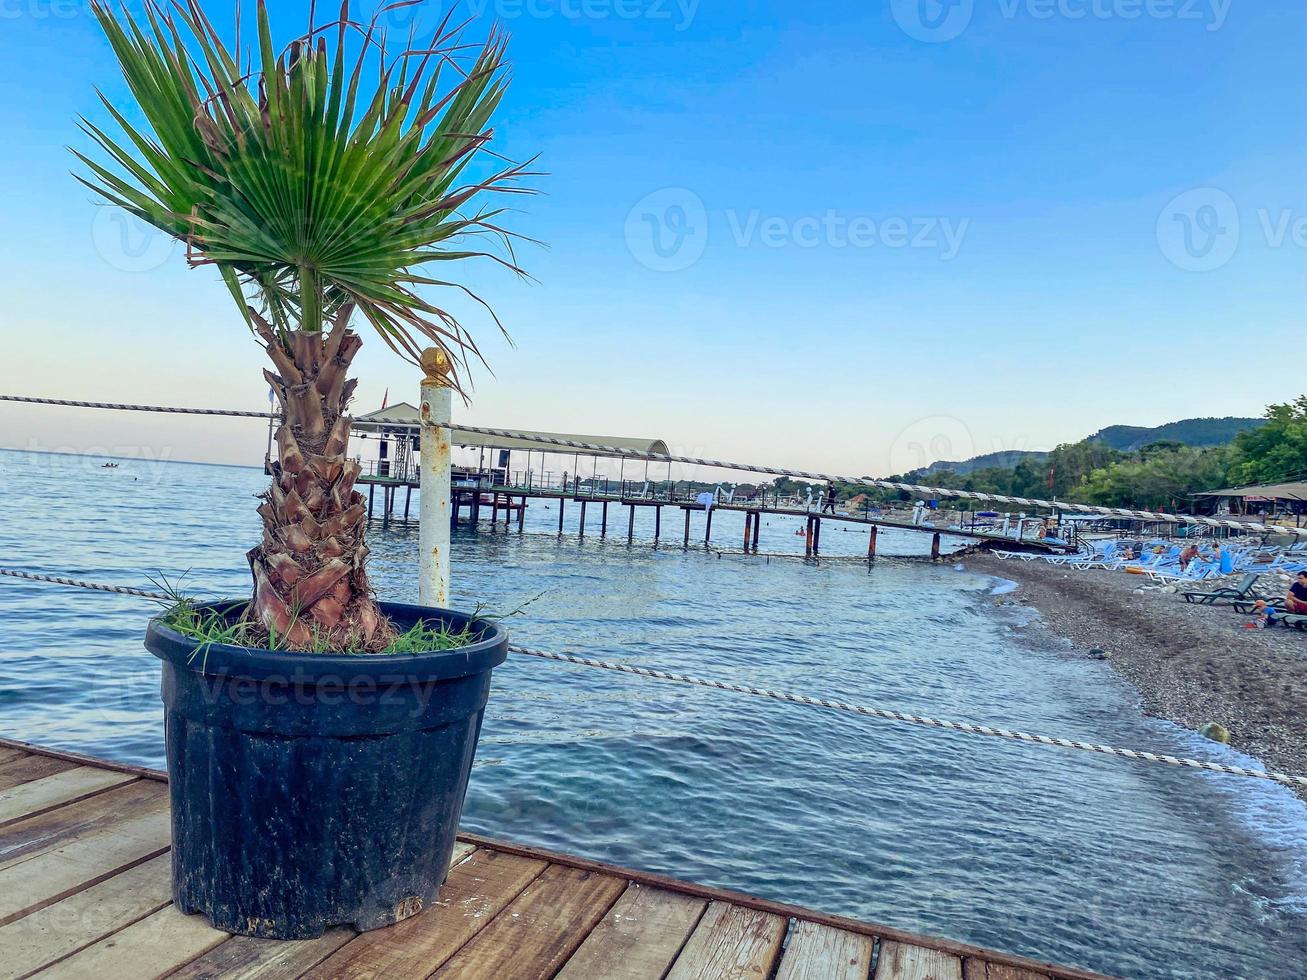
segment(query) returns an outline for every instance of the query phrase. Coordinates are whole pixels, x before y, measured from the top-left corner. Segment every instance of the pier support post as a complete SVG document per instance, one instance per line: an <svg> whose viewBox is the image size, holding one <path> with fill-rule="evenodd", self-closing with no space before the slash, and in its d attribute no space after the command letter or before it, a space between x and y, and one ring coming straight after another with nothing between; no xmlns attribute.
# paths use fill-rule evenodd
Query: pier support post
<svg viewBox="0 0 1307 980"><path fill-rule="evenodd" d="M690 533L691 511L687 505L684 509L685 514L684 531L684 537L683 546L688 548L689 537Z"/></svg>
<svg viewBox="0 0 1307 980"><path fill-rule="evenodd" d="M578 533L580 538L584 538L587 505L587 501L583 499L581 502L581 507Z"/></svg>
<svg viewBox="0 0 1307 980"><path fill-rule="evenodd" d="M745 517L744 539L743 550L747 553L750 547L750 541L754 516L752 512L746 510Z"/></svg>
<svg viewBox="0 0 1307 980"><path fill-rule="evenodd" d="M491 528L492 530L496 527L499 510L499 496L498 492L493 492L492 497Z"/></svg>
<svg viewBox="0 0 1307 980"><path fill-rule="evenodd" d="M661 505L655 505L655 525L654 542L656 547L660 537L661 527Z"/></svg>
<svg viewBox="0 0 1307 980"><path fill-rule="evenodd" d="M706 509L706 518L704 543L709 545L711 533L713 513L713 509L711 506Z"/></svg>
<svg viewBox="0 0 1307 980"><path fill-rule="evenodd" d="M370 484L368 494L368 520L371 521L373 517L375 484Z"/></svg>
<svg viewBox="0 0 1307 980"><path fill-rule="evenodd" d="M635 505L631 504L629 508L628 535L628 544L634 543L633 542L635 515L636 512Z"/></svg>
<svg viewBox="0 0 1307 980"><path fill-rule="evenodd" d="M813 543L812 550L814 556L820 555L821 518L814 518Z"/></svg>
<svg viewBox="0 0 1307 980"><path fill-rule="evenodd" d="M605 538L606 534L608 519L608 501L603 501L601 509L601 538Z"/></svg>
<svg viewBox="0 0 1307 980"><path fill-rule="evenodd" d="M810 514L807 518L805 533L805 555L811 557L813 553L813 519Z"/></svg>
<svg viewBox="0 0 1307 980"><path fill-rule="evenodd" d="M752 550L756 553L759 545L760 529L761 520L763 512L759 510L754 512L754 519L752 541Z"/></svg>
<svg viewBox="0 0 1307 980"><path fill-rule="evenodd" d="M410 509L412 492L412 486L410 485L406 487L406 499L403 519L405 523L409 522Z"/></svg>
<svg viewBox="0 0 1307 980"><path fill-rule="evenodd" d="M444 352L431 347L422 353L421 364L425 376L421 384L420 415L423 424L420 433L419 558L418 600L421 605L448 607L450 570L451 482L451 431L438 425L451 422L452 392L448 379L451 365Z"/></svg>
<svg viewBox="0 0 1307 980"><path fill-rule="evenodd" d="M558 531L560 535L563 533L564 523L565 496L559 496L559 508Z"/></svg>
<svg viewBox="0 0 1307 980"><path fill-rule="evenodd" d="M931 554L932 560L938 560L940 556L941 536L939 532L935 532L932 537Z"/></svg>
<svg viewBox="0 0 1307 980"><path fill-rule="evenodd" d="M878 528L875 524L870 527L870 533L868 551L868 559L874 559L876 555Z"/></svg>
<svg viewBox="0 0 1307 980"><path fill-rule="evenodd" d="M519 533L523 532L524 528L525 511L527 507L527 497L524 495L520 497L519 504L520 504L518 514L518 527Z"/></svg>

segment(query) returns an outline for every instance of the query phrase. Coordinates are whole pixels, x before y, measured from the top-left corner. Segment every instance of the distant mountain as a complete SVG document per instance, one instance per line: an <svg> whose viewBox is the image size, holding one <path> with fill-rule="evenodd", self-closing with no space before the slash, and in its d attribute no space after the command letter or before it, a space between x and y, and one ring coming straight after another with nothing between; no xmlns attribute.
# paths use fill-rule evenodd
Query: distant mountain
<svg viewBox="0 0 1307 980"><path fill-rule="evenodd" d="M1241 432L1257 428L1264 424L1265 419L1226 417L1189 419L1150 428L1120 425L1110 426L1090 436L1090 440L1100 441L1119 451L1134 451L1157 441L1173 441L1196 447L1218 446L1228 444Z"/></svg>
<svg viewBox="0 0 1307 980"><path fill-rule="evenodd" d="M1012 468L1024 459L1030 458L1041 459L1047 457L1047 452L1013 450L996 452L974 457L964 461L938 461L927 467L915 471L915 475L922 476L947 471L960 475L966 475L981 469L996 468Z"/></svg>
<svg viewBox="0 0 1307 980"><path fill-rule="evenodd" d="M1087 438L1093 441L1100 441L1119 451L1130 452L1159 441L1172 441L1196 447L1208 447L1228 444L1241 432L1264 425L1265 419L1226 417L1189 419L1152 427L1117 425L1107 427ZM1011 450L986 454L963 461L938 461L911 474L921 476L947 471L963 476L987 468L1012 468L1024 459L1045 459L1048 452Z"/></svg>

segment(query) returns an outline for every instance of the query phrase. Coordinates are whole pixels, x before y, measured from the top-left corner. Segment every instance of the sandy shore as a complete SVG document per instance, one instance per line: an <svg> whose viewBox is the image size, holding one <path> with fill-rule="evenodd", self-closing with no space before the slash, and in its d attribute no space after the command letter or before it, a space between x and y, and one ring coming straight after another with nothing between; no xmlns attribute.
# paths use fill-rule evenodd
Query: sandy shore
<svg viewBox="0 0 1307 980"><path fill-rule="evenodd" d="M1267 630L1242 628L1249 619L1225 607L1205 607L1187 604L1176 594L1152 590L1137 592L1146 582L1138 576L1107 570L1073 571L1037 561L1000 560L990 555L972 555L962 560L966 567L1015 581L1019 589L1008 598L1038 609L1048 629L1072 642L1079 656L1097 648L1140 691L1146 711L1195 730L1216 721L1231 731L1231 744L1276 770L1307 775L1307 632L1281 628ZM1262 581L1266 591L1281 592L1280 581Z"/></svg>

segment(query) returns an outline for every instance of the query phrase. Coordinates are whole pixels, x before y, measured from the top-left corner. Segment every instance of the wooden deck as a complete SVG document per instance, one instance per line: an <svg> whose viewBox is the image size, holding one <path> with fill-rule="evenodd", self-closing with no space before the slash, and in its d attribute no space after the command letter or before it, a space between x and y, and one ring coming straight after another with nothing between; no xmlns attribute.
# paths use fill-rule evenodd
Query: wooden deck
<svg viewBox="0 0 1307 980"><path fill-rule="evenodd" d="M183 916L171 906L167 784L164 774L0 739L0 978L257 978L451 978L597 980L608 978L690 980L1085 980L1097 976L607 865L468 835L461 838L438 905L393 927L364 934L340 927L315 940L284 942L234 937L210 927L200 916Z"/></svg>

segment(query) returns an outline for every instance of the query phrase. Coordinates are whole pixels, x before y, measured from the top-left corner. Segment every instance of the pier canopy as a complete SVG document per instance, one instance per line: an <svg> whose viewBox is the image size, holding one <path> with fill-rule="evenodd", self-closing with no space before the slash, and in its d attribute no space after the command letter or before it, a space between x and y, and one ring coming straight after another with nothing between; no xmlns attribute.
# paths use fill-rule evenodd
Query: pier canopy
<svg viewBox="0 0 1307 980"><path fill-rule="evenodd" d="M455 427L451 434L451 440L456 446L551 453L555 454L609 457L620 455L540 443L527 438L504 437L464 431ZM420 426L419 410L405 401L355 418L352 426L355 431L392 436L411 432L416 434ZM663 440L624 436L559 433L518 430L524 436L538 436L613 447L625 453L666 456L670 454L668 446Z"/></svg>
<svg viewBox="0 0 1307 980"><path fill-rule="evenodd" d="M1196 494L1200 497L1222 497L1241 498L1247 500L1272 500L1307 501L1307 481L1297 481L1278 484L1256 485L1218 490Z"/></svg>

